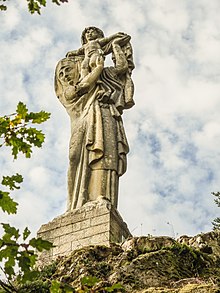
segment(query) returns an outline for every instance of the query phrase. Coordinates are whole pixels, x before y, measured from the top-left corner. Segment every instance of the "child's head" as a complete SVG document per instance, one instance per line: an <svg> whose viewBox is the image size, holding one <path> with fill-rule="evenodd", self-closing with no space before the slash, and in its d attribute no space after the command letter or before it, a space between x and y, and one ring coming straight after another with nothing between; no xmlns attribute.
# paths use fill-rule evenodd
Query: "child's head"
<svg viewBox="0 0 220 293"><path fill-rule="evenodd" d="M96 27L88 27L84 29L81 36L81 41L82 45L86 44L87 42L86 33L87 33L92 30L93 31L95 31L97 35L97 38L103 38L104 36L104 34L102 30Z"/></svg>

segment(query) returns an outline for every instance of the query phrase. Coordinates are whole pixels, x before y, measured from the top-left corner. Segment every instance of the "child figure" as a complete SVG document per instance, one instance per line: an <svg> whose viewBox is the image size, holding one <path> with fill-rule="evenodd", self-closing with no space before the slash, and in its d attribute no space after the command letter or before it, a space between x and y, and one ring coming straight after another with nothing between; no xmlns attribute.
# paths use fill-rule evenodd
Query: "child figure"
<svg viewBox="0 0 220 293"><path fill-rule="evenodd" d="M83 31L81 39L83 46L77 50L72 51L68 52L66 56L69 57L81 55L85 55L81 65L81 68L79 84L76 87L76 92L81 95L88 91L89 83L82 81L86 76L99 66L101 71L104 67L104 61L105 57L103 47L113 40L115 38L121 38L123 44L123 40L126 36L126 42L129 41L127 37L130 37L123 33L117 33L108 37L104 37L103 32L99 29L95 27L88 27Z"/></svg>

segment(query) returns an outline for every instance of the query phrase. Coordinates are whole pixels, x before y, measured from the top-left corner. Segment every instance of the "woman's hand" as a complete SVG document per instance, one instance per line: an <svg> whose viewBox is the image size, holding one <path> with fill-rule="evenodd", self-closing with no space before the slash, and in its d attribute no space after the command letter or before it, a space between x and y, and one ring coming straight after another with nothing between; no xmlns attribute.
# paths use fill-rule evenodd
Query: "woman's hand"
<svg viewBox="0 0 220 293"><path fill-rule="evenodd" d="M122 39L118 37L116 38L112 41L112 45L119 45L119 44L121 40Z"/></svg>
<svg viewBox="0 0 220 293"><path fill-rule="evenodd" d="M113 38L112 45L118 45L123 46L130 41L131 37L129 35L122 33L117 33L120 34L120 37L116 37L114 40Z"/></svg>

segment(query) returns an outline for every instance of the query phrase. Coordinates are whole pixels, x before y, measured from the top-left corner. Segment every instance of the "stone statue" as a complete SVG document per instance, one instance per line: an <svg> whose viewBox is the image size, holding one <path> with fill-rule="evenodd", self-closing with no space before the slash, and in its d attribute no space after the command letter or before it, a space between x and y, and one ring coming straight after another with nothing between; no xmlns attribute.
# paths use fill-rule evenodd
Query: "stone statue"
<svg viewBox="0 0 220 293"><path fill-rule="evenodd" d="M79 96L87 92L87 90L90 86L88 82L83 82L85 77L91 72L99 65L101 71L104 67L104 52L102 48L115 38L121 37L121 43L124 39L128 42L128 36L123 33L118 33L107 38L104 38L104 34L100 29L92 27L88 27L83 31L81 40L83 45L80 49L68 52L66 57L71 57L75 56L84 55L84 58L81 64L80 80L77 84L76 88L76 92Z"/></svg>
<svg viewBox="0 0 220 293"><path fill-rule="evenodd" d="M71 135L69 147L68 194L68 199L67 212L82 207L86 202L96 200L101 197L109 200L115 208L117 208L118 196L118 178L125 173L127 165L126 158L129 149L123 125L122 118L123 110L130 108L134 105L133 96L134 88L131 76L134 65L132 55L132 48L130 42L130 36L123 33L119 33L106 38L101 30L95 27L89 27L84 30L82 34L82 48L67 53L66 57L58 62L55 74L55 90L57 96L66 109L71 119ZM104 67L104 59L107 54L112 54L113 66L109 67Z"/></svg>

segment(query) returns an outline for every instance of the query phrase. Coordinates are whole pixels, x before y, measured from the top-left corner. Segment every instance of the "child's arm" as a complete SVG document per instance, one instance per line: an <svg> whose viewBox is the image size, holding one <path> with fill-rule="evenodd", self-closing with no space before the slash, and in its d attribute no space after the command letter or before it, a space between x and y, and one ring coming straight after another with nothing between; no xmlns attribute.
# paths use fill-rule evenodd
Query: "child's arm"
<svg viewBox="0 0 220 293"><path fill-rule="evenodd" d="M108 37L102 38L99 39L99 42L101 46L103 46L110 42L111 41L116 38L120 38L125 36L127 34L120 32L115 34L114 34Z"/></svg>
<svg viewBox="0 0 220 293"><path fill-rule="evenodd" d="M82 55L84 54L84 47L82 47L77 50L69 51L66 55L66 57L70 57Z"/></svg>

